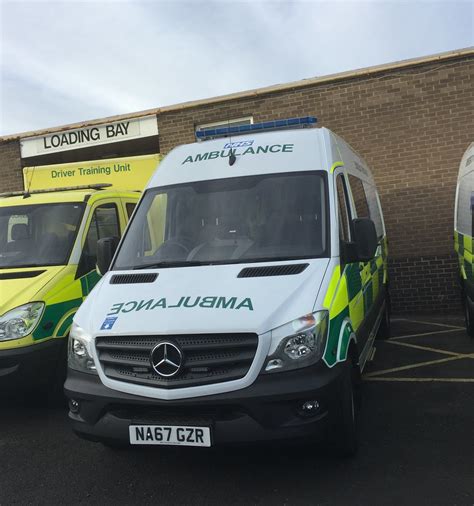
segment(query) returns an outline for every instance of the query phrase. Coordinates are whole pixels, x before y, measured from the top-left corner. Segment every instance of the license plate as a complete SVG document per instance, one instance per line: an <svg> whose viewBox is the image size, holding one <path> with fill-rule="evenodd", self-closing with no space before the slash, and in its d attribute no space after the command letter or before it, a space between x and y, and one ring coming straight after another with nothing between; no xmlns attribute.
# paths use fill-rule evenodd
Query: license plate
<svg viewBox="0 0 474 506"><path fill-rule="evenodd" d="M206 427L182 426L143 425L133 425L129 427L130 444L139 445L173 445L192 446L211 447L211 439L210 428Z"/></svg>

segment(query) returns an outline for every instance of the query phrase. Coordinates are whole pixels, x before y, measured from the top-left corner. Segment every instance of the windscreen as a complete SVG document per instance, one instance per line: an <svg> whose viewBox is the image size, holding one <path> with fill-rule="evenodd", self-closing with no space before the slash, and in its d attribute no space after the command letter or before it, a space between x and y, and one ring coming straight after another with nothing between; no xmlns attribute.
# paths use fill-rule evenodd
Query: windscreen
<svg viewBox="0 0 474 506"><path fill-rule="evenodd" d="M41 204L4 207L0 207L0 268L58 265L66 264L74 243L81 220L84 204L78 203L62 203L60 204Z"/></svg>
<svg viewBox="0 0 474 506"><path fill-rule="evenodd" d="M316 172L273 174L195 182L148 190L141 201L119 251L113 269L124 270L137 268L226 263L238 263L320 257L327 256L327 214L325 174Z"/></svg>

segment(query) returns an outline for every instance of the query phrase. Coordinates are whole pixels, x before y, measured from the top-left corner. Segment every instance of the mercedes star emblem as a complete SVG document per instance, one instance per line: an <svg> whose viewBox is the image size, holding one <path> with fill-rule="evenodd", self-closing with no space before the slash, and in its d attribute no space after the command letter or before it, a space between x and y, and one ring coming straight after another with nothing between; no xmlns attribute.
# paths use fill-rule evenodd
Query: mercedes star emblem
<svg viewBox="0 0 474 506"><path fill-rule="evenodd" d="M152 350L150 356L150 360L153 370L159 375L163 377L171 377L176 375L181 370L183 361L183 355L178 346L171 342L167 341L164 341L157 344Z"/></svg>

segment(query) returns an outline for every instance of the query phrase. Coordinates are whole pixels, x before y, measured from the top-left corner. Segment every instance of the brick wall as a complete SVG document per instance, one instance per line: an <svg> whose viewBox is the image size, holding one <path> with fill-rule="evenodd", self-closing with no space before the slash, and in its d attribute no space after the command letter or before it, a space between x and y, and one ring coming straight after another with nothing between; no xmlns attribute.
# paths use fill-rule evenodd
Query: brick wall
<svg viewBox="0 0 474 506"><path fill-rule="evenodd" d="M2 141L0 144L0 193L10 191L20 190L23 189L23 183L21 167L21 163L20 146L18 141Z"/></svg>
<svg viewBox="0 0 474 506"><path fill-rule="evenodd" d="M456 284L456 264L453 252L453 212L456 177L461 156L474 137L474 56L465 57L415 65L409 68L386 70L377 74L319 84L191 107L183 107L171 112L161 113L158 118L161 152L165 154L178 144L194 141L195 125L252 115L256 121L306 115L318 116L319 125L328 127L348 141L365 158L372 169L379 189L388 233L393 306L395 311L459 311L459 301ZM22 188L18 143L0 144L1 175L0 191Z"/></svg>
<svg viewBox="0 0 474 506"><path fill-rule="evenodd" d="M399 313L418 312L432 313L461 311L461 302L458 278L458 261L454 254L444 256L396 257L389 260L389 270L391 283L390 290L394 311Z"/></svg>
<svg viewBox="0 0 474 506"><path fill-rule="evenodd" d="M253 115L255 121L306 115L317 115L319 124L335 131L363 155L372 169L379 189L389 238L393 306L395 311L458 311L460 307L456 281L457 270L453 249L453 218L455 187L459 163L466 148L474 139L474 57L465 57L461 59L422 65L407 69L384 72L380 74L270 94L254 98L240 99L166 113L159 116L160 142L163 154L179 143L194 142L193 132L196 124Z"/></svg>

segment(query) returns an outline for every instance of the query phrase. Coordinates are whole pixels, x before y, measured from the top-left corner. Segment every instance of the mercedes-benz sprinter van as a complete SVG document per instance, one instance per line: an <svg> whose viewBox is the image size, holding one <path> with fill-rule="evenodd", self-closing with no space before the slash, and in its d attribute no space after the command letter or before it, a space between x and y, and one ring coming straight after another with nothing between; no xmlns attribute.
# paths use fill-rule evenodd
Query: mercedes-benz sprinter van
<svg viewBox="0 0 474 506"><path fill-rule="evenodd" d="M25 191L0 194L0 394L17 395L23 391L41 391L56 397L61 396L66 371L67 339L75 312L100 278L96 270L97 240L104 237L121 235L147 181L158 165L159 155L148 155L126 159L104 160L28 168L24 169Z"/></svg>
<svg viewBox="0 0 474 506"><path fill-rule="evenodd" d="M460 166L457 186L455 206L455 249L458 255L459 263L459 270L463 305L467 332L470 337L474 337L474 272L473 268L474 242L474 143L471 144L463 156Z"/></svg>
<svg viewBox="0 0 474 506"><path fill-rule="evenodd" d="M113 240L99 241L98 266L104 276L76 314L70 336L68 376L65 385L74 432L85 438L110 444L208 446L224 443L295 438L314 438L320 434L331 434L333 447L345 455L356 452L357 394L361 373L372 353L376 332L388 337L389 319L386 234L378 194L368 165L347 143L326 128L312 128L316 118L307 117L197 133L203 141L177 147L166 156L147 187L112 261Z"/></svg>

